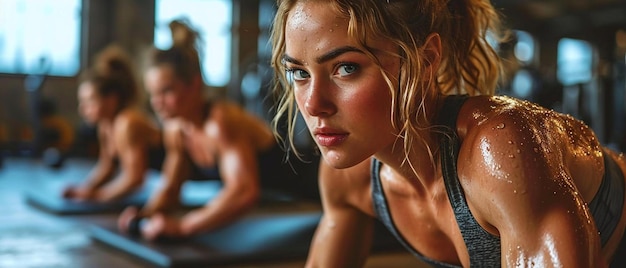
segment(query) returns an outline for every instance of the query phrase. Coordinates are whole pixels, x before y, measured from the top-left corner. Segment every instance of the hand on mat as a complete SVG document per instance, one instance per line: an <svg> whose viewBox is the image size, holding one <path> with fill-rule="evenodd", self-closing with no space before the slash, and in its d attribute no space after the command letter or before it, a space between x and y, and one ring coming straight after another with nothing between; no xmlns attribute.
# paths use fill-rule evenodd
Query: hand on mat
<svg viewBox="0 0 626 268"><path fill-rule="evenodd" d="M162 213L158 213L150 217L149 222L141 228L141 232L143 237L149 240L155 240L159 238L179 238L183 236L180 226L181 221L177 218L168 216Z"/></svg>
<svg viewBox="0 0 626 268"><path fill-rule="evenodd" d="M130 233L129 226L131 225L131 221L132 221L140 217L139 214L139 209L136 207L131 206L131 207L126 208L120 215L117 222L119 230L124 233Z"/></svg>
<svg viewBox="0 0 626 268"><path fill-rule="evenodd" d="M139 209L135 207L129 207L122 212L118 220L118 229L122 232L134 235L140 235L149 240L154 240L158 238L175 238L183 236L180 230L180 220L174 217L167 216L162 213L157 213L149 217L142 218L140 215Z"/></svg>
<svg viewBox="0 0 626 268"><path fill-rule="evenodd" d="M93 195L93 191L84 187L76 186L68 186L63 190L62 195L64 198L69 199L80 201L86 201L92 199Z"/></svg>

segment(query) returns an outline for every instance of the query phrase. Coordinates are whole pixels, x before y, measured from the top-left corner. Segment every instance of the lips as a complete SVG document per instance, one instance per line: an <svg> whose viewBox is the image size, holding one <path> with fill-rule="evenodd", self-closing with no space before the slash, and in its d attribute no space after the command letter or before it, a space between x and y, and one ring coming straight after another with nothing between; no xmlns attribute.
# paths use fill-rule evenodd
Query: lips
<svg viewBox="0 0 626 268"><path fill-rule="evenodd" d="M342 142L346 140L349 134L344 132L329 129L321 128L322 129L317 129L314 133L315 138L319 146L328 147L337 146L341 144Z"/></svg>

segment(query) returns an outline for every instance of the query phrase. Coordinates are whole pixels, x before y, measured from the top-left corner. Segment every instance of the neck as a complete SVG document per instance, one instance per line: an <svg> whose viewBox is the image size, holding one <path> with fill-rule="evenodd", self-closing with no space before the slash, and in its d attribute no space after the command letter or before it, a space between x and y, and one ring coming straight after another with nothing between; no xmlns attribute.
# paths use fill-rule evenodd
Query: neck
<svg viewBox="0 0 626 268"><path fill-rule="evenodd" d="M385 164L398 176L400 176L408 181L417 188L428 190L441 179L439 165L438 133L428 127L418 129L416 133L409 134L405 133L404 135L411 135L413 139L407 152L404 147L405 138L400 138L388 148L376 154L375 157ZM441 104L438 97L432 101L426 102L427 108L428 118L435 118L439 109ZM421 123L432 127L434 121Z"/></svg>
<svg viewBox="0 0 626 268"><path fill-rule="evenodd" d="M183 116L185 120L193 125L198 127L202 126L207 118L207 111L209 107L205 101L197 101L191 103L184 116Z"/></svg>
<svg viewBox="0 0 626 268"><path fill-rule="evenodd" d="M437 144L431 141L435 139L428 137L425 142L418 141L414 141L407 155L404 149L403 140L399 139L393 147L375 155L375 157L391 169L398 175L414 184L421 185L427 188L438 180L438 159L436 154L437 148ZM432 134L424 133L426 135L432 136Z"/></svg>

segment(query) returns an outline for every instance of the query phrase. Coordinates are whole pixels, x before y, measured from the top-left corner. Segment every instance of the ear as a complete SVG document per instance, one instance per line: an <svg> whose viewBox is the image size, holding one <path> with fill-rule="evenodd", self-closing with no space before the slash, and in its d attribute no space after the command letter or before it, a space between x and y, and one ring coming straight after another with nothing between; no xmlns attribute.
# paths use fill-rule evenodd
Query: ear
<svg viewBox="0 0 626 268"><path fill-rule="evenodd" d="M426 39L423 48L424 53L425 57L425 73L432 77L437 71L440 65L442 48L441 39L438 33L431 33Z"/></svg>

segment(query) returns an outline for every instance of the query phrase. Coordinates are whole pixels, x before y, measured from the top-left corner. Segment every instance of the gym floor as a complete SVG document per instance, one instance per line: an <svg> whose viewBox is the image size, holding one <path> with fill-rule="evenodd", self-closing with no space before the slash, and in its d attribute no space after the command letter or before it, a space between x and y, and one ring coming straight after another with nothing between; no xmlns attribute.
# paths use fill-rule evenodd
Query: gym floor
<svg viewBox="0 0 626 268"><path fill-rule="evenodd" d="M154 267L149 263L94 241L90 238L88 230L89 223L104 219L116 219L116 214L83 215L79 216L61 216L48 213L31 206L24 201L23 192L39 185L46 180L57 177L60 172L65 175L82 174L94 163L87 161L70 160L59 170L54 170L33 159L10 159L5 159L4 164L0 169L0 267L21 268L41 267L76 268L87 267L91 268L108 267L133 268L140 267ZM405 252L395 252L391 253L379 253L369 257L365 267L429 267ZM275 267L280 268L303 267L305 260L286 260L269 263L242 263L221 267Z"/></svg>

